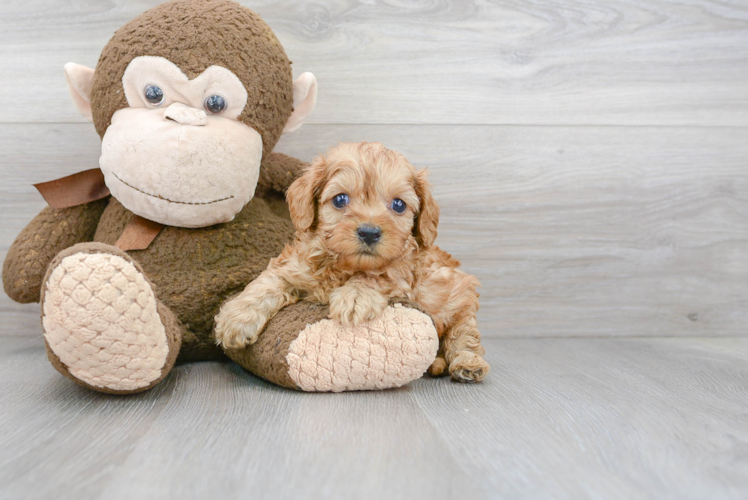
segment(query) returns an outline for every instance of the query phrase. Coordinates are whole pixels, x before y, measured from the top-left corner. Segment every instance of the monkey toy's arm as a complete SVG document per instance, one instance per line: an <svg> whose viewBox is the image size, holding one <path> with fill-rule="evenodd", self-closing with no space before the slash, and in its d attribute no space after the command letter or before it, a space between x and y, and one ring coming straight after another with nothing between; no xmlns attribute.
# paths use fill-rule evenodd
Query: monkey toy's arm
<svg viewBox="0 0 748 500"><path fill-rule="evenodd" d="M103 199L70 208L58 209L47 206L23 229L10 248L4 262L2 276L5 291L12 300L22 303L39 302L42 281L51 260L64 249L81 242L92 241L100 218L108 202L109 197Z"/></svg>
<svg viewBox="0 0 748 500"><path fill-rule="evenodd" d="M303 170L308 164L297 159L281 153L272 152L263 159L261 165L259 178L255 194L257 196L263 196L269 191L276 191L284 194L294 180L300 176Z"/></svg>

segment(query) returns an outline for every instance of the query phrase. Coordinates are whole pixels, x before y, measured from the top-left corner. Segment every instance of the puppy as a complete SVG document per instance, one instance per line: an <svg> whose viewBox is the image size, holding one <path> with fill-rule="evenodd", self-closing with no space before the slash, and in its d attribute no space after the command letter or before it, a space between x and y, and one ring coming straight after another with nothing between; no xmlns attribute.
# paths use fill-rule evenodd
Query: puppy
<svg viewBox="0 0 748 500"><path fill-rule="evenodd" d="M239 295L224 305L216 317L216 341L227 348L239 348L255 342L267 321L283 307L300 299L329 304L331 317L346 325L357 325L378 317L392 298L406 298L415 303L433 319L440 339L439 352L428 373L435 376L448 373L456 380L463 382L481 381L489 372L476 321L479 280L458 269L459 262L434 245L440 209L433 199L425 170L418 171L400 154L387 149L381 143L345 143L316 158L311 166L288 188L287 197L291 217L296 229L295 241L284 249L280 256L270 261L268 268Z"/></svg>

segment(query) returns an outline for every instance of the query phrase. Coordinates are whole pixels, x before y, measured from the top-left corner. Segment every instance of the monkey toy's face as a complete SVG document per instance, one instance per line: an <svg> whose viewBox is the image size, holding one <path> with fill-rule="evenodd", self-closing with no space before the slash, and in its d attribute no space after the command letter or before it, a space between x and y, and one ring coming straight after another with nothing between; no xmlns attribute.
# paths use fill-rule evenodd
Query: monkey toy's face
<svg viewBox="0 0 748 500"><path fill-rule="evenodd" d="M290 62L271 30L255 13L230 0L172 0L148 11L118 30L104 49L95 70L71 63L64 67L72 98L81 113L93 122L102 138L100 165L108 189L127 209L144 218L167 225L191 228L203 227L232 220L254 195L263 155L271 152L280 135L297 129L311 112L316 100L316 81L312 73L305 73L292 82Z"/></svg>
<svg viewBox="0 0 748 500"><path fill-rule="evenodd" d="M162 57L142 56L132 60L125 71L122 82L129 107L116 111L103 138L100 165L111 193L130 210L151 220L181 227L197 227L231 220L252 197L257 183L263 147L261 135L254 129L237 120L247 101L247 93L239 79L225 67L211 66L192 81L173 63Z"/></svg>

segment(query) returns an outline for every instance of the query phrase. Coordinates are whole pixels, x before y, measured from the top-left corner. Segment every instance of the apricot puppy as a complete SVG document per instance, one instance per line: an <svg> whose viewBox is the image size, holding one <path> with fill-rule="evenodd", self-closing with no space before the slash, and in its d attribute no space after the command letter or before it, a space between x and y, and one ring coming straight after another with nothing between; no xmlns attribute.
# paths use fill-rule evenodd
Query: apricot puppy
<svg viewBox="0 0 748 500"><path fill-rule="evenodd" d="M479 304L476 278L458 269L459 262L434 245L440 209L433 199L425 170L418 171L399 153L389 150L379 143L343 143L317 158L305 173L290 186L287 196L291 217L296 228L295 241L287 246L280 256L270 261L268 268L239 295L224 305L216 317L216 341L227 348L239 348L255 342L264 326L282 307L300 300L329 303L331 317L347 325L357 325L377 318L392 299L405 298L415 303L433 319L440 339L439 353L428 372L435 376L449 373L456 381L469 382L482 380L489 373L476 321Z"/></svg>

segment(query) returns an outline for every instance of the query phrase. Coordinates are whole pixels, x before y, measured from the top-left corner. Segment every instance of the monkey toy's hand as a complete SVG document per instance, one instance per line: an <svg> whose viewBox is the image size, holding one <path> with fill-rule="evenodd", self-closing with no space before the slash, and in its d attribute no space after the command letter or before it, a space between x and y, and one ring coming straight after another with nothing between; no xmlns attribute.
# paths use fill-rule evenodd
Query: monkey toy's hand
<svg viewBox="0 0 748 500"><path fill-rule="evenodd" d="M376 288L365 283L350 281L330 294L330 317L347 326L356 326L379 317L388 304L388 299Z"/></svg>

